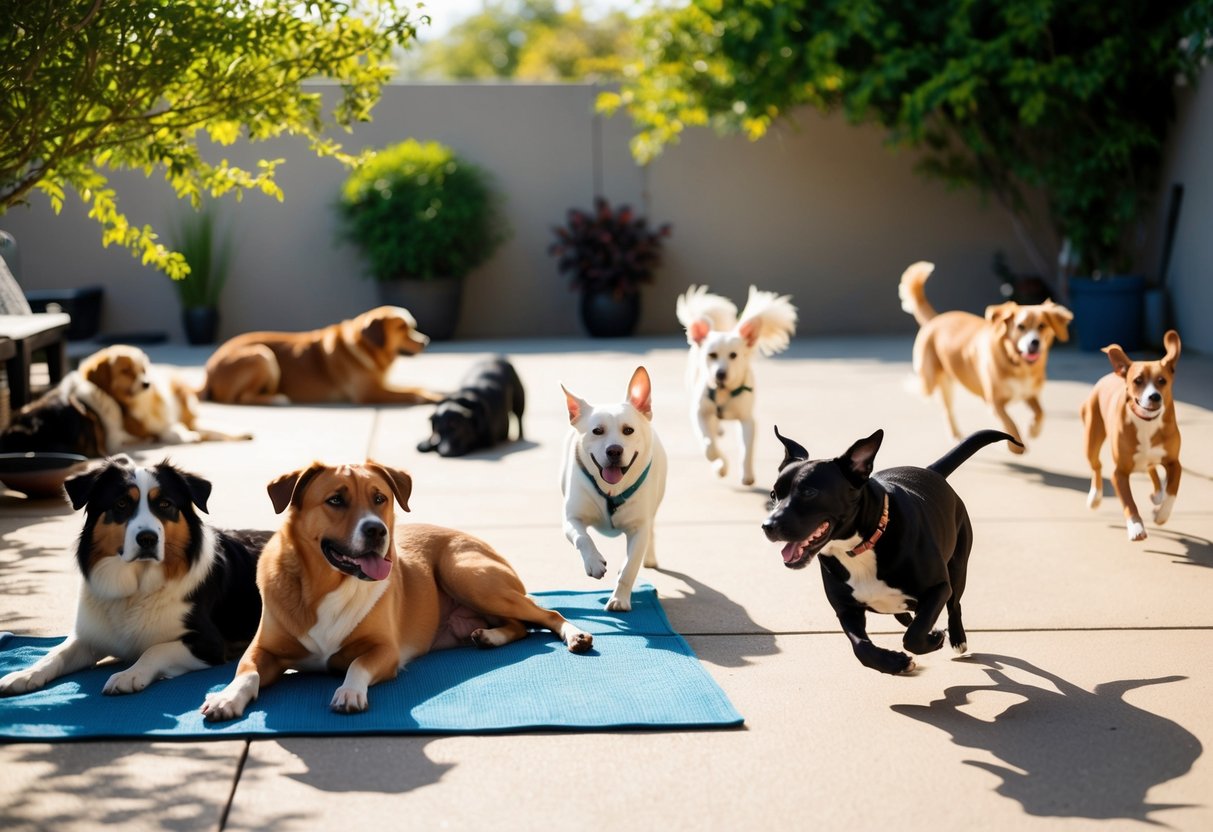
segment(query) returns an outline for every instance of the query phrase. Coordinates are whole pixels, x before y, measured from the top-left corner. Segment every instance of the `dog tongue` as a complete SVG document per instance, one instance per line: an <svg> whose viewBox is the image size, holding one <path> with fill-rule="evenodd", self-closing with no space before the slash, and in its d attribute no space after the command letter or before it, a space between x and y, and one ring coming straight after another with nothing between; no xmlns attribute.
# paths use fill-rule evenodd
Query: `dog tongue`
<svg viewBox="0 0 1213 832"><path fill-rule="evenodd" d="M789 541L782 549L782 556L785 563L789 563L795 561L800 549L800 543L797 541Z"/></svg>
<svg viewBox="0 0 1213 832"><path fill-rule="evenodd" d="M622 467L617 466L606 466L601 469L602 478L609 484L616 484L622 479L623 475Z"/></svg>
<svg viewBox="0 0 1213 832"><path fill-rule="evenodd" d="M376 581L382 580L388 576L391 570L391 561L382 557L372 556L358 558L359 569L369 578Z"/></svg>

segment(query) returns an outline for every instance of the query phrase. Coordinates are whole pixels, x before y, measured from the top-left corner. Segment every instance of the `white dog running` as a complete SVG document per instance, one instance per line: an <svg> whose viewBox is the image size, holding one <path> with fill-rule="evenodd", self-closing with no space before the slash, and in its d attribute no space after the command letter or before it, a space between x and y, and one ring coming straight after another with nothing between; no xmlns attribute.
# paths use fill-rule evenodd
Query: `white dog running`
<svg viewBox="0 0 1213 832"><path fill-rule="evenodd" d="M691 421L706 456L720 478L728 474L728 465L717 444L722 420L737 421L740 427L743 454L742 483L748 486L755 482L753 462L755 387L752 360L755 349L768 357L786 349L796 328L797 311L787 296L750 287L747 302L739 318L734 303L727 298L709 293L706 286L691 286L677 301L676 311L678 319L685 328L690 351L688 365L687 382L691 395Z"/></svg>
<svg viewBox="0 0 1213 832"><path fill-rule="evenodd" d="M595 407L564 389L571 427L566 447L561 479L565 535L582 556L587 575L600 579L606 574L606 561L588 534L587 526L609 537L626 535L627 557L605 609L613 611L631 610L631 592L642 563L651 568L657 565L653 538L655 515L666 488L667 456L652 426L651 383L645 367L638 367L628 383L626 402Z"/></svg>

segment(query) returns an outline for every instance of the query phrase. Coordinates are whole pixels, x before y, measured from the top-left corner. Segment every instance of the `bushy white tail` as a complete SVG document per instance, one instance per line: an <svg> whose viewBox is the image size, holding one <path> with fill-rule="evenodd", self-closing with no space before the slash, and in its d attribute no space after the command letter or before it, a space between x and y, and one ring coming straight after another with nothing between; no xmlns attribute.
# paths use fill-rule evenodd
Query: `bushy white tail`
<svg viewBox="0 0 1213 832"><path fill-rule="evenodd" d="M733 328L737 322L737 309L732 301L722 296L709 293L707 286L699 286L691 285L684 294L678 297L676 304L676 314L679 321L687 331L689 342L696 343L702 336L693 336L692 331L695 324L706 320L709 330L726 331Z"/></svg>
<svg viewBox="0 0 1213 832"><path fill-rule="evenodd" d="M792 305L789 295L782 295L769 291L762 291L751 285L748 298L737 324L737 328L749 337L747 331L756 333L751 340L766 357L785 350L795 332L798 316L796 307Z"/></svg>

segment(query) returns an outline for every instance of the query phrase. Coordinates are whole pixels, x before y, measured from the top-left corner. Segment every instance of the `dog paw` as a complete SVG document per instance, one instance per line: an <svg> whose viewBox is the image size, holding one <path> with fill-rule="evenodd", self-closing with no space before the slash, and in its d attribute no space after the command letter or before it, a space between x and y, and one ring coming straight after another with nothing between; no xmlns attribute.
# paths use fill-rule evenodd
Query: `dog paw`
<svg viewBox="0 0 1213 832"><path fill-rule="evenodd" d="M1030 438L1038 438L1042 432L1043 422L1042 420L1034 420L1029 427L1029 434Z"/></svg>
<svg viewBox="0 0 1213 832"><path fill-rule="evenodd" d="M587 576L597 579L601 579L606 573L607 563L601 554L595 550L582 556Z"/></svg>
<svg viewBox="0 0 1213 832"><path fill-rule="evenodd" d="M593 638L591 634L583 632L578 632L571 635L565 639L568 650L573 653L585 653L592 649L593 645Z"/></svg>
<svg viewBox="0 0 1213 832"><path fill-rule="evenodd" d="M924 635L911 637L909 631L903 641L903 647L910 652L920 655L929 653L939 650L943 645L946 636L942 630L932 630Z"/></svg>
<svg viewBox="0 0 1213 832"><path fill-rule="evenodd" d="M10 673L0 679L0 697L17 695L41 689L49 680L46 674L39 671L25 670Z"/></svg>
<svg viewBox="0 0 1213 832"><path fill-rule="evenodd" d="M1138 518L1128 520L1126 525L1128 538L1130 542L1137 542L1147 539L1147 534L1141 519Z"/></svg>
<svg viewBox="0 0 1213 832"><path fill-rule="evenodd" d="M1102 502L1102 488L1098 488L1092 487L1088 493L1087 502L1087 507L1093 510L1098 508Z"/></svg>
<svg viewBox="0 0 1213 832"><path fill-rule="evenodd" d="M957 657L966 655L968 652L968 646L966 641L960 641L962 642L952 644L952 649Z"/></svg>
<svg viewBox="0 0 1213 832"><path fill-rule="evenodd" d="M727 462L722 456L712 461L712 467L717 476L722 478L728 475L728 466Z"/></svg>
<svg viewBox="0 0 1213 832"><path fill-rule="evenodd" d="M1026 451L1026 447L1015 445L1009 442L1006 443L1008 449L1015 455L1023 455Z"/></svg>
<svg viewBox="0 0 1213 832"><path fill-rule="evenodd" d="M755 478L753 474L748 475L743 477L741 481L744 486L752 486L756 482Z"/></svg>
<svg viewBox="0 0 1213 832"><path fill-rule="evenodd" d="M605 607L606 611L621 612L626 612L630 611L632 607L630 599L630 594L626 595L612 594Z"/></svg>
<svg viewBox="0 0 1213 832"><path fill-rule="evenodd" d="M233 697L223 692L208 695L200 709L201 713L207 721L216 722L227 721L241 717L243 713L243 704Z"/></svg>
<svg viewBox="0 0 1213 832"><path fill-rule="evenodd" d="M1165 524L1169 518L1171 513L1175 498L1171 496L1164 496L1164 497L1153 512L1154 521L1159 525Z"/></svg>
<svg viewBox="0 0 1213 832"><path fill-rule="evenodd" d="M101 693L108 695L119 695L139 692L145 689L153 680L151 676L137 671L133 668L114 674L106 681Z"/></svg>
<svg viewBox="0 0 1213 832"><path fill-rule="evenodd" d="M343 685L337 689L330 703L330 709L337 713L351 714L366 711L369 705L366 690L348 687Z"/></svg>

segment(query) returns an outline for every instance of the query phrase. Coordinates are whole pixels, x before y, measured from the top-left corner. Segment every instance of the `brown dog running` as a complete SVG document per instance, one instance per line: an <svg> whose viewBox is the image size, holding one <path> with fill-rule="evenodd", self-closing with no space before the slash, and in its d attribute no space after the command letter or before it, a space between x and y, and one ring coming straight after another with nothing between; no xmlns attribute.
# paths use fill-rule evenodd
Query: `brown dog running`
<svg viewBox="0 0 1213 832"><path fill-rule="evenodd" d="M393 678L407 662L432 650L469 643L494 648L525 637L528 622L556 632L573 653L590 650L593 637L529 598L516 572L486 543L462 532L423 524L394 526L393 498L407 512L412 479L403 471L369 462L363 465L327 466L319 463L276 479L267 487L276 512L288 511L282 526L265 547L258 564L257 582L264 602L260 626L239 663L234 680L220 692L208 696L201 710L209 721L237 719L262 688L273 683L289 668L345 673L330 703L332 710L346 714L367 710L369 686Z"/></svg>
<svg viewBox="0 0 1213 832"><path fill-rule="evenodd" d="M206 381L199 395L214 402L257 405L296 403L351 402L357 404L414 404L441 401L442 394L418 387L393 388L387 385L387 375L397 355L417 355L430 340L416 329L416 321L406 309L384 305L341 323L306 332L251 332L234 337L218 347L206 363Z"/></svg>
<svg viewBox="0 0 1213 832"><path fill-rule="evenodd" d="M932 263L920 261L905 269L898 287L903 309L913 315L920 326L913 348L913 365L927 396L939 389L953 438L962 438L953 413L953 384L957 382L991 406L1006 432L1022 444L1022 438L1005 407L1017 399L1025 402L1034 416L1028 434L1036 438L1042 429L1044 414L1038 398L1045 382L1048 353L1054 340L1068 341L1068 326L1074 315L1067 309L1050 301L1037 305L1020 305L1011 301L988 307L984 318L964 311L937 312L926 298L924 285L934 268ZM1013 453L1022 454L1025 446L1008 442L1007 446Z"/></svg>
<svg viewBox="0 0 1213 832"><path fill-rule="evenodd" d="M1153 487L1154 521L1161 526L1168 520L1176 498L1182 469L1179 459L1181 440L1174 407L1173 388L1176 365L1181 349L1179 334L1172 329L1164 335L1165 356L1160 360L1132 362L1119 345L1114 344L1104 348L1114 370L1100 379L1081 408L1088 461L1093 472L1087 505L1093 510L1101 504L1103 487L1100 454L1105 439L1109 439L1114 470L1112 482L1123 509L1129 541L1146 540L1147 534L1129 486L1129 475L1135 472L1148 471ZM1159 464L1165 471L1165 491L1156 469Z"/></svg>

